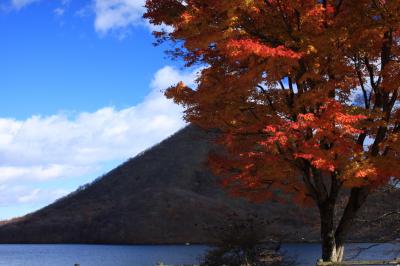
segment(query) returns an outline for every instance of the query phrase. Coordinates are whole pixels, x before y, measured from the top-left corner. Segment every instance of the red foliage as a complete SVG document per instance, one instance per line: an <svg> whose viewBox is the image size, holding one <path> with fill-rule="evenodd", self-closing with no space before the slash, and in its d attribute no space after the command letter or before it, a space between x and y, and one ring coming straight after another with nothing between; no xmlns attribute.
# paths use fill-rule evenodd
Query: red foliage
<svg viewBox="0 0 400 266"><path fill-rule="evenodd" d="M391 178L400 178L400 114L398 109L400 84L399 74L400 64L400 1L361 1L262 0L186 0L148 0L146 4L148 11L145 16L153 23L171 25L174 30L167 37L182 46L177 54L192 63L200 63L207 67L201 72L197 88L190 88L181 83L167 90L166 96L185 106L185 119L206 128L217 128L221 133L220 143L226 148L225 154L212 157L211 163L216 173L224 178L224 184L236 194L259 200L275 197L291 197L297 202L318 201L319 193L325 193L319 183L333 182L339 186L375 188L387 183Z"/></svg>

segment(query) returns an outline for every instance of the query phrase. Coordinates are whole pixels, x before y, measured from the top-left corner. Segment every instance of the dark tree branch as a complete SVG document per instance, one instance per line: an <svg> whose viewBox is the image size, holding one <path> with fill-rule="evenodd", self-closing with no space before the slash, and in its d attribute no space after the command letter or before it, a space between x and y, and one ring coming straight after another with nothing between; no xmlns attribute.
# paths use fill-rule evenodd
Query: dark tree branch
<svg viewBox="0 0 400 266"><path fill-rule="evenodd" d="M391 211L393 212L386 213L374 219L369 220L361 219L356 219L357 222L366 223L374 223L379 222L385 219L386 218L394 216L400 216L400 211Z"/></svg>
<svg viewBox="0 0 400 266"><path fill-rule="evenodd" d="M346 207L337 227L335 233L335 237L337 244L342 245L345 240L345 236L350 228L353 222L356 217L358 211L362 205L365 201L370 191L369 187L356 187L351 189L350 197L349 198Z"/></svg>

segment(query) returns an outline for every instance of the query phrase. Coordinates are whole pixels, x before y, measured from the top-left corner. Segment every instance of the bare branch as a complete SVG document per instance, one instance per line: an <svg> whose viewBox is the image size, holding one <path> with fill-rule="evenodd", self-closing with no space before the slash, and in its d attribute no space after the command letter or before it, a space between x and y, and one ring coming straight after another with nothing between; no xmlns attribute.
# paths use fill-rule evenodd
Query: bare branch
<svg viewBox="0 0 400 266"><path fill-rule="evenodd" d="M382 215L375 219L368 220L360 219L356 219L357 222L368 223L374 223L384 220L386 218L393 216L400 216L400 211L391 211L393 212L386 213Z"/></svg>

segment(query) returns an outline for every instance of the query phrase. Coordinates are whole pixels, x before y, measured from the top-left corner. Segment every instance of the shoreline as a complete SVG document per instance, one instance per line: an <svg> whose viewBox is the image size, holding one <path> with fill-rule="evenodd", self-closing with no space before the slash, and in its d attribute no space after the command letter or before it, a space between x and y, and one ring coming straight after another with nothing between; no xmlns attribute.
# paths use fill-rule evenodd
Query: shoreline
<svg viewBox="0 0 400 266"><path fill-rule="evenodd" d="M216 243L188 243L190 244L184 243L136 243L132 244L128 243L0 243L0 246L5 245L76 245L99 246L188 246L186 247L195 246L212 246ZM356 241L346 241L345 244L399 244L400 246L400 241L362 241L364 242ZM293 242L287 241L289 242L279 242L283 245L292 244L321 244L321 241L307 241L297 242L293 241ZM275 244L278 242L263 242L260 244L269 244L273 243Z"/></svg>

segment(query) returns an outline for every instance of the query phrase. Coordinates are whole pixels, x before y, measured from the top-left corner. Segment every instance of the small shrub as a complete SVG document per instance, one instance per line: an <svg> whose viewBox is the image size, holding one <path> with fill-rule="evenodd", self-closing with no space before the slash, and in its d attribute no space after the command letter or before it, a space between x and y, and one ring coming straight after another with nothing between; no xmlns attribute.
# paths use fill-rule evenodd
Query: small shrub
<svg viewBox="0 0 400 266"><path fill-rule="evenodd" d="M251 214L247 214L244 218L233 212L228 218L229 223L216 227L207 228L207 230L215 239L215 246L207 252L201 260L201 266L219 266L223 265L232 266L270 266L293 265L293 262L284 262L283 255L279 252L280 246L279 242L267 244L263 242L266 237L265 228L271 222L258 219L257 215Z"/></svg>

